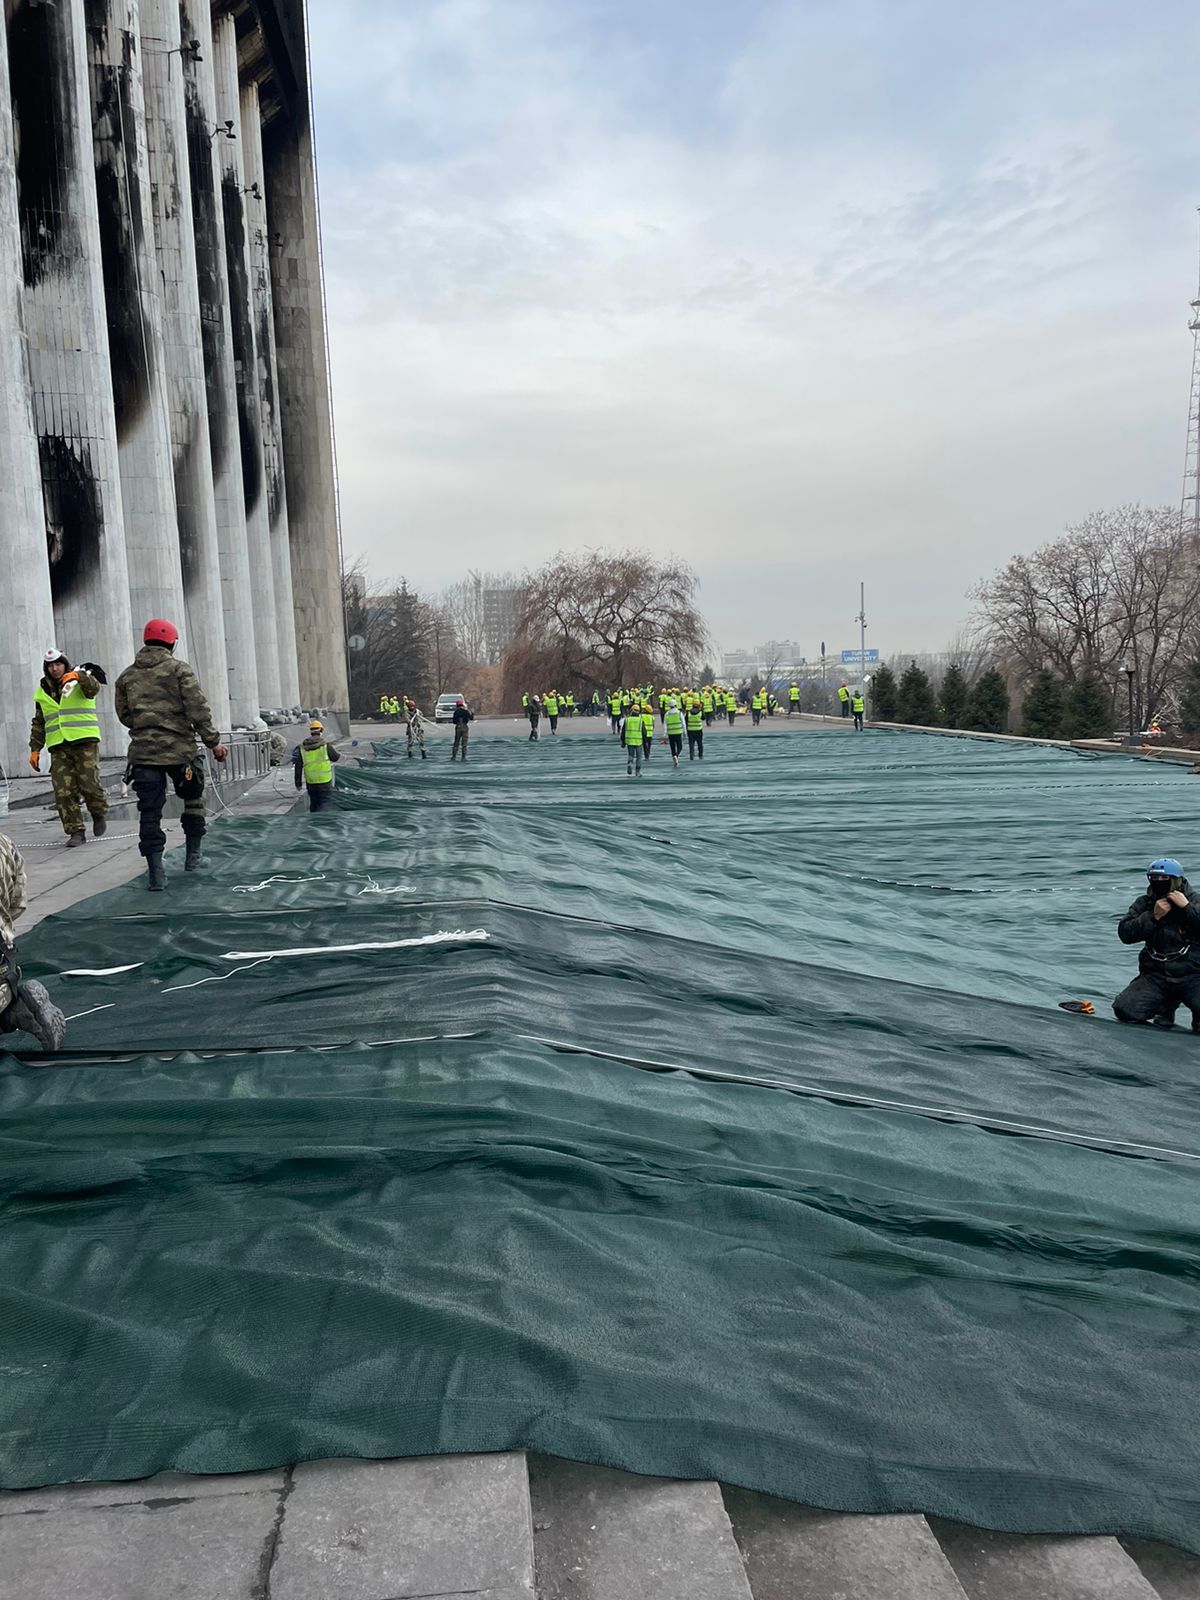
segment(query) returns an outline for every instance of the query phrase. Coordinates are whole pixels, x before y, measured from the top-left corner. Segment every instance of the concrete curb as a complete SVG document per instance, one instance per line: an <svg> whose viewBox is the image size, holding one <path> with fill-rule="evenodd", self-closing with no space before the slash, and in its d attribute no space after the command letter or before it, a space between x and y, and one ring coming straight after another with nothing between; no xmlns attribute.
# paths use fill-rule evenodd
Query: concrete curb
<svg viewBox="0 0 1200 1600"><path fill-rule="evenodd" d="M868 720L867 727L1017 745L1064 749L1087 753L1133 757L1147 757L1175 764L1200 765L1200 751L1186 750L1175 747L1127 746L1111 740L1079 740L1045 739L1023 736ZM837 722L839 718L825 718Z"/></svg>

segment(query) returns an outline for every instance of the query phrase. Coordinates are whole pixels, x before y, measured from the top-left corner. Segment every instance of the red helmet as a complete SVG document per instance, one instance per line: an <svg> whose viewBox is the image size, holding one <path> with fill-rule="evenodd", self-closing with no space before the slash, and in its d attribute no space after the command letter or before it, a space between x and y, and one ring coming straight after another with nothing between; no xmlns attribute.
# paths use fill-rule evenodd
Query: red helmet
<svg viewBox="0 0 1200 1600"><path fill-rule="evenodd" d="M153 619L146 623L143 635L144 643L154 642L173 647L179 640L179 631L171 622L163 619Z"/></svg>

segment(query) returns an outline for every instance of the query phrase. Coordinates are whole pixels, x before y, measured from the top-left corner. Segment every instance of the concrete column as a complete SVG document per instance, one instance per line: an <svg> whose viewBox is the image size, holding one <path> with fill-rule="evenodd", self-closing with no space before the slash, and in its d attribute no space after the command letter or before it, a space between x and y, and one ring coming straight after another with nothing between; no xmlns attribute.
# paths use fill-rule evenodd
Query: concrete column
<svg viewBox="0 0 1200 1600"><path fill-rule="evenodd" d="M275 594L282 704L291 706L300 702L284 459L278 401L278 381L270 261L273 248L266 210L261 118L257 84L250 83L241 89L241 118L250 281L258 363L259 393L264 450L264 469Z"/></svg>
<svg viewBox="0 0 1200 1600"><path fill-rule="evenodd" d="M116 421L133 623L138 630L148 618L162 616L173 620L184 635L184 651L192 649L184 603L164 368L161 284L152 224L137 0L86 0L97 202L108 326L110 365Z"/></svg>
<svg viewBox="0 0 1200 1600"><path fill-rule="evenodd" d="M139 0L148 161L155 242L162 287L163 349L189 659L208 695L217 727L228 731L231 721L218 540L191 199L180 9L178 0Z"/></svg>
<svg viewBox="0 0 1200 1600"><path fill-rule="evenodd" d="M280 412L287 483L293 583L301 696L307 706L349 707L342 620L341 562L315 166L310 105L296 107L296 123L264 131L268 227L278 238L272 257Z"/></svg>
<svg viewBox="0 0 1200 1600"><path fill-rule="evenodd" d="M264 472L264 456L244 193L246 185L243 162L235 23L227 14L213 23L213 59L217 123L231 123L235 138L218 135L213 143L219 164L226 258L230 298L229 307L234 361L245 514L253 593L259 689L263 705L283 705L276 607Z"/></svg>
<svg viewBox="0 0 1200 1600"><path fill-rule="evenodd" d="M8 593L4 603L4 626L0 631L0 761L7 776L24 771L33 690L40 672L40 654L53 643L54 625L38 449L29 402L29 375L22 321L22 269L12 112L9 90L7 31L0 27L0 526L3 530Z"/></svg>
<svg viewBox="0 0 1200 1600"><path fill-rule="evenodd" d="M191 212L197 276L211 464L219 554L222 611L229 678L230 712L234 727L250 727L258 724L260 703L254 620L256 610L247 539L228 277L217 148L229 138L217 121L208 0L181 0L180 15L182 36L201 40L200 56L184 55L182 66L187 123Z"/></svg>
<svg viewBox="0 0 1200 1600"><path fill-rule="evenodd" d="M97 205L83 0L47 5L31 0L6 0L11 103L18 144L16 169L31 404L39 454L57 645L73 659L99 661L113 678L132 659L133 639ZM101 699L102 728L108 749L123 749L126 736L111 711L111 694Z"/></svg>

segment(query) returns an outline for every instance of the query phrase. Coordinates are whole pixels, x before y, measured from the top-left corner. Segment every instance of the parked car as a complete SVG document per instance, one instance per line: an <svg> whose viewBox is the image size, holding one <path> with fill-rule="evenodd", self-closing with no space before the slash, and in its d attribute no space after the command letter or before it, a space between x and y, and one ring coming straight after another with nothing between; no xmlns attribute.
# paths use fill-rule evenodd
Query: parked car
<svg viewBox="0 0 1200 1600"><path fill-rule="evenodd" d="M464 697L457 693L447 693L439 696L436 702L434 716L435 723L448 722L452 720L454 710L458 700Z"/></svg>

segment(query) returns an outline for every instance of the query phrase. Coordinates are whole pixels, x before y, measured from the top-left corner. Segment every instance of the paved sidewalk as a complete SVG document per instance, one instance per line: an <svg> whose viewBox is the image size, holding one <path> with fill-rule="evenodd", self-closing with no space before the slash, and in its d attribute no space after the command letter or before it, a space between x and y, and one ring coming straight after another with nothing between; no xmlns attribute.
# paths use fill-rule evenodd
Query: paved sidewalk
<svg viewBox="0 0 1200 1600"><path fill-rule="evenodd" d="M18 936L48 916L90 896L128 881L144 869L137 847L138 820L135 800L131 792L127 798L114 800L108 815L108 830L101 840L89 836L84 848L68 849L59 819L51 806L22 806L0 822L0 830L13 840L25 859L28 885L28 909L17 924ZM276 769L244 792L229 806L210 783L208 794L210 822L227 810L234 815L274 814L289 811L300 798L294 789L291 767ZM167 820L168 849L183 842L177 821Z"/></svg>

